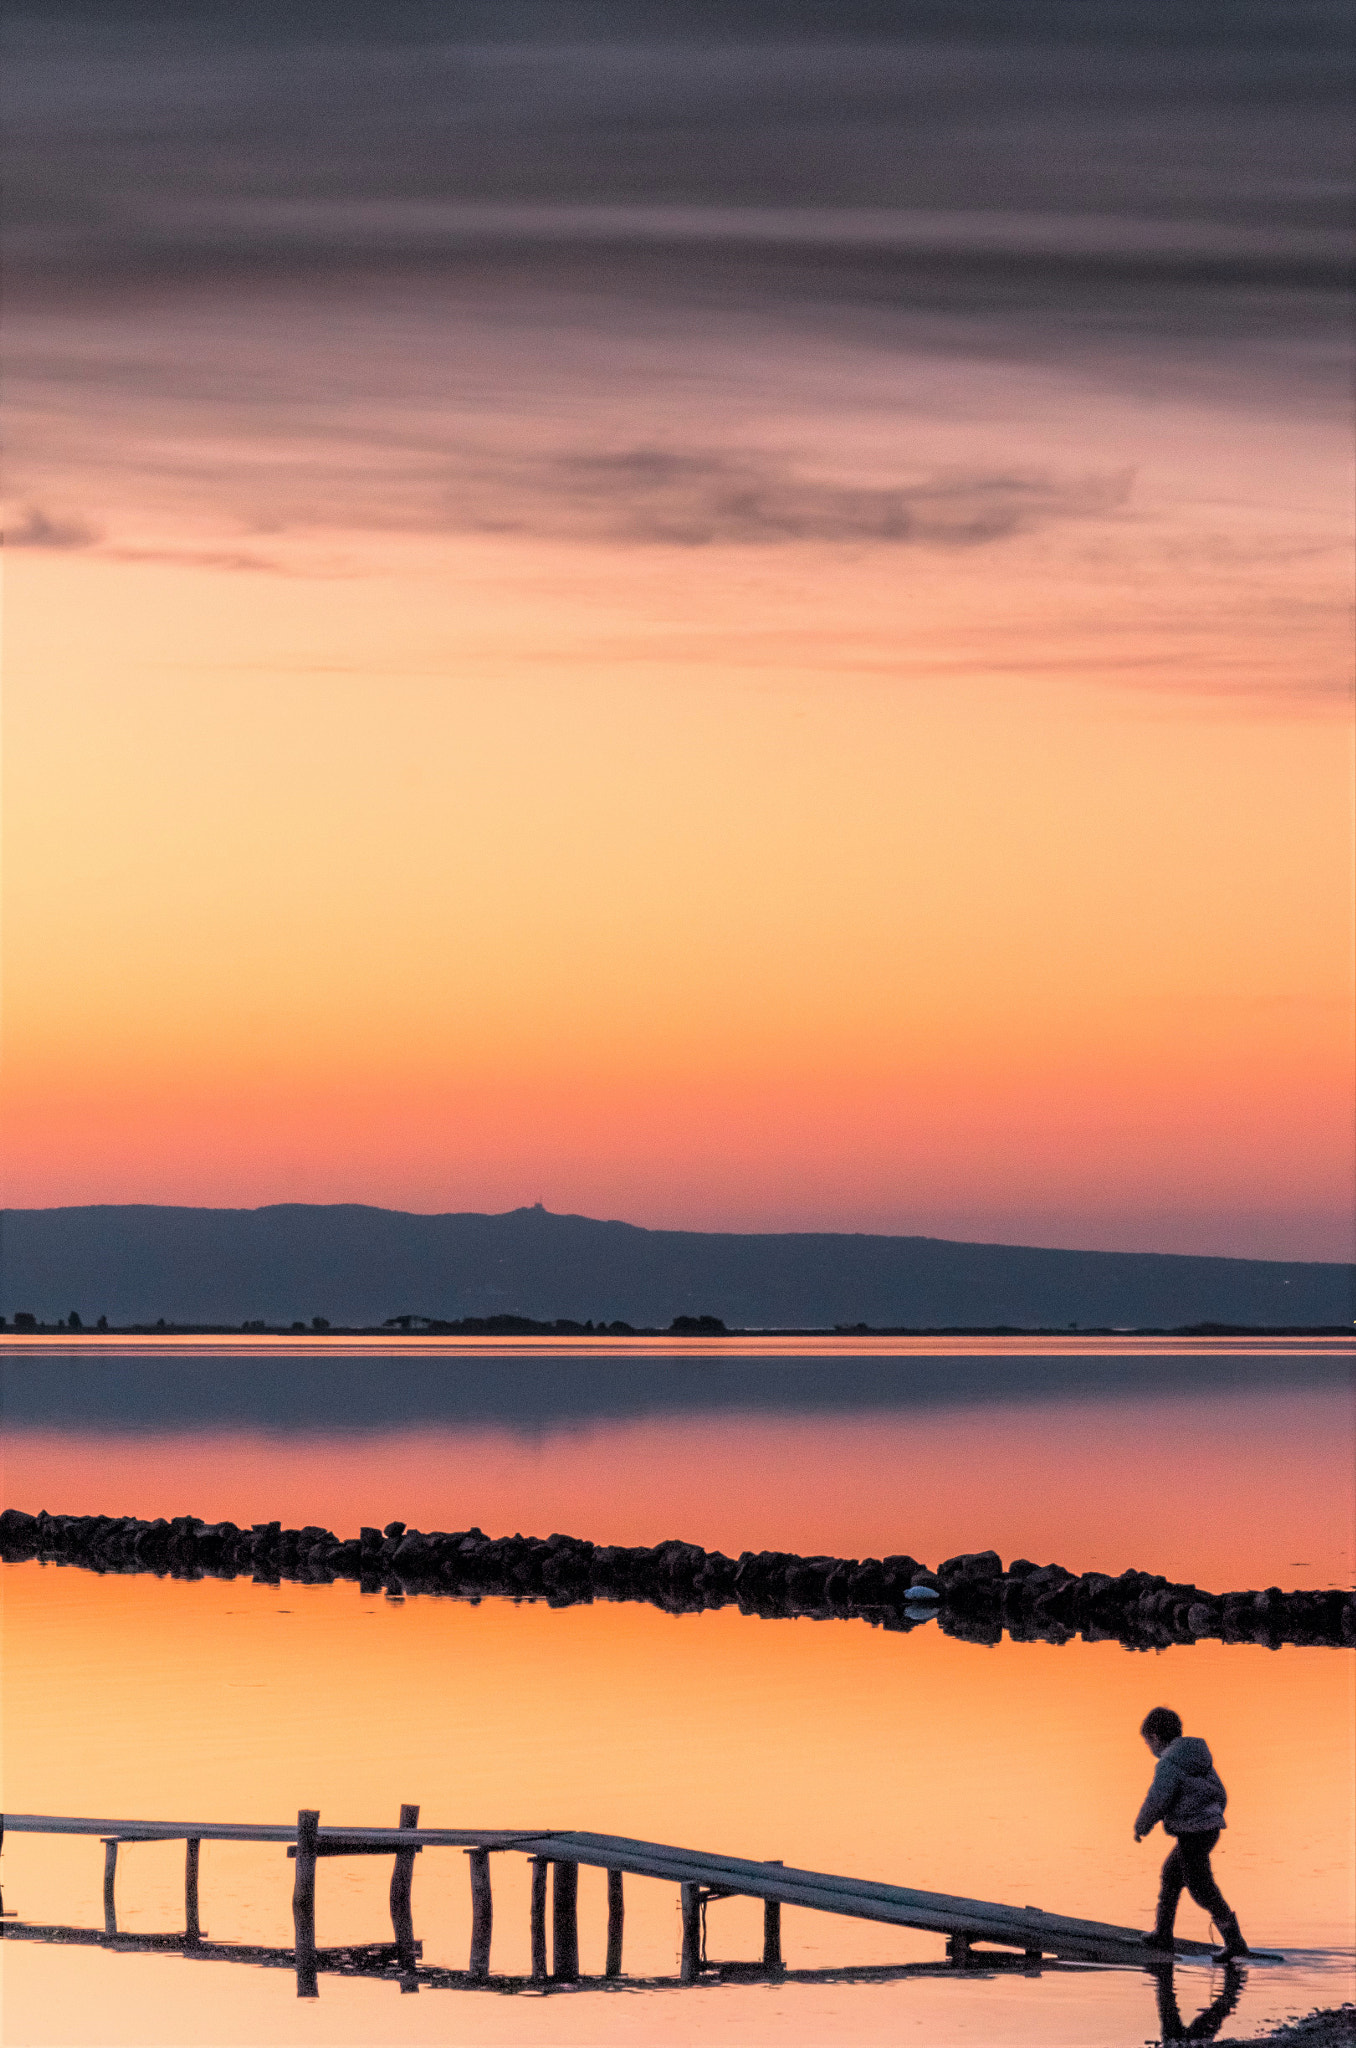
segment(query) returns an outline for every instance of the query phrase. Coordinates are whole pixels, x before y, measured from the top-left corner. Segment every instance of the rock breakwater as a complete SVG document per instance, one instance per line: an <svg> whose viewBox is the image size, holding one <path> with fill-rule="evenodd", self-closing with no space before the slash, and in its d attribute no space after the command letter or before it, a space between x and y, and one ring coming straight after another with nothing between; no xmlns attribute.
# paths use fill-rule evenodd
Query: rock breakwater
<svg viewBox="0 0 1356 2048"><path fill-rule="evenodd" d="M420 1532L396 1521L346 1540L317 1525L285 1529L276 1521L242 1528L229 1521L33 1514L12 1508L0 1513L0 1561L42 1560L107 1573L147 1572L183 1578L248 1576L262 1583L357 1581L367 1590L477 1598L543 1599L557 1606L602 1599L644 1601L676 1614L732 1605L760 1617L857 1618L893 1630L915 1627L934 1616L945 1632L969 1640L1116 1640L1130 1648L1152 1649L1207 1639L1266 1644L1356 1645L1356 1593L1342 1589L1284 1590L1274 1587L1216 1594L1143 1571L1080 1573L1019 1558L1004 1565L994 1550L956 1555L932 1569L908 1554L861 1560L748 1550L736 1559L677 1540L648 1547L605 1546L563 1535L490 1537L480 1530Z"/></svg>

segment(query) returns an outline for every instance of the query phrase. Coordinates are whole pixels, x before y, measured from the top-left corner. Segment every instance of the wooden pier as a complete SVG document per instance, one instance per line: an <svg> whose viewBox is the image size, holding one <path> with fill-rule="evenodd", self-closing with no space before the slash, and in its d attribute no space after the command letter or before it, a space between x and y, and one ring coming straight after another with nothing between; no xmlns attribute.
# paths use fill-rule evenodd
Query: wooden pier
<svg viewBox="0 0 1356 2048"><path fill-rule="evenodd" d="M945 1939L947 1964L954 1968L1058 1962L1152 1966L1138 1930L1020 1907L620 1837L575 1831L420 1828L418 1805L404 1805L396 1828L321 1826L318 1810L302 1809L294 1825L121 1820L12 1814L0 1818L0 1844L5 1834L92 1835L104 1843L104 1935L117 1939L116 1878L120 1846L151 1841L185 1842L185 1934L156 1938L191 1953L200 1946L201 1843L208 1840L281 1846L294 1861L293 1906L298 1996L317 1996L321 1956L314 1939L317 1865L331 1856L379 1855L393 1858L390 1904L395 1969L413 1982L420 1953L411 1918L414 1859L428 1850L455 1849L467 1855L473 1926L465 1982L489 1985L493 1915L491 1857L519 1854L530 1859L530 1944L532 1983L556 1986L579 1983L578 1874L580 1864L606 1871L608 1911L605 1981L622 1976L625 1877L644 1878L676 1885L681 1909L682 1943L679 1982L693 1984L709 1968L704 1951L705 1908L712 1902L739 1895L763 1903L763 1954L742 1967L765 1974L782 1974L781 1910L788 1906L938 1934ZM1208 1944L1178 1939L1177 1954L1204 1958L1216 1953ZM547 1953L547 1885L551 1898L551 1954Z"/></svg>

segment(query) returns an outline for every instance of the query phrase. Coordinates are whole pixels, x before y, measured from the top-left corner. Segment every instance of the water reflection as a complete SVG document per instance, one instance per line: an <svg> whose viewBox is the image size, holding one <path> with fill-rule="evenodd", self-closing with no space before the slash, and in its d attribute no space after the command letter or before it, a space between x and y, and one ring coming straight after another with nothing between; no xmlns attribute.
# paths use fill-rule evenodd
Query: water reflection
<svg viewBox="0 0 1356 2048"><path fill-rule="evenodd" d="M1168 1961L1155 1968L1159 2024L1162 2042L1215 2040L1225 2022L1237 2009L1247 1978L1247 1972L1235 1962L1226 1962L1222 1969L1218 1990L1189 2024L1184 2024L1177 1995L1175 1967Z"/></svg>
<svg viewBox="0 0 1356 2048"><path fill-rule="evenodd" d="M745 1548L866 1558L906 1551L929 1562L978 1548L1116 1574L1131 1566L1211 1587L1349 1585L1356 1562L1356 1398L1350 1349L1296 1346L1284 1355L1194 1354L1043 1356L991 1347L988 1353L771 1356L594 1357L562 1349L552 1358L460 1351L215 1356L169 1346L154 1356L0 1352L7 1504L24 1508L322 1525L353 1536L363 1524L576 1534L600 1543L649 1544L675 1537L736 1556Z"/></svg>
<svg viewBox="0 0 1356 2048"><path fill-rule="evenodd" d="M390 1983L403 1997L428 1992L482 1993L502 1998L690 1993L699 1990L735 1992L761 1982L789 1992L832 1986L883 1987L949 1981L968 1992L967 2006L984 1983L1017 1975L1029 1980L1089 1977L1096 1967L990 1952L924 1962L768 1968L762 1963L704 1958L699 1972L622 1977L616 1972L567 1978L500 1974L477 1967L474 1956L465 1970L423 1963L423 1943L405 1929L392 1941L355 1942L311 1951L304 1959L296 1948L215 1942L199 1932L135 1934L66 1924L42 1925L13 1922L3 1929L6 1940L69 1948L95 1948L125 1955L182 1959L294 1973L298 1998L318 1998L322 1978ZM1213 2041L1238 2010L1248 1984L1248 1970L1229 1962L1199 1983L1199 1971L1184 1971L1169 1961L1145 1967L1142 1975L1153 1982L1159 2040L1164 2043ZM1189 2021L1183 2019L1182 1998L1200 2007Z"/></svg>
<svg viewBox="0 0 1356 2048"><path fill-rule="evenodd" d="M315 1996L319 1976L373 1977L396 1983L404 1993L423 1988L548 1996L585 1991L673 1991L725 1985L736 1986L774 1976L779 1985L877 1984L963 1977L970 1983L1013 1971L1029 1977L1082 1971L1090 1967L995 1953L896 1965L846 1964L819 1969L782 1967L771 1973L759 1962L704 1960L699 1980L684 1979L681 1972L635 1976L620 1982L616 1973L583 1974L565 1980L464 1970L422 1964L423 1942L415 1938L413 1958L407 1959L400 1942L373 1942L318 1949L310 1961L299 1965L295 1948L216 1942L205 1936L175 1933L139 1934L66 1925L37 1925L15 1920L4 1926L4 1939L53 1945L98 1948L129 1954L172 1956L294 1972L299 1996ZM1169 2038L1210 2038L1194 2034Z"/></svg>

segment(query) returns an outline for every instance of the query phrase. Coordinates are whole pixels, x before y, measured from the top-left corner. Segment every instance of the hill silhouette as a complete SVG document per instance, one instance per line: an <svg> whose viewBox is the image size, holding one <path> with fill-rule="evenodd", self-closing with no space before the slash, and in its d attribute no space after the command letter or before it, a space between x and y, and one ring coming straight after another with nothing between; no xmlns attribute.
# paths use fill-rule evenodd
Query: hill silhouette
<svg viewBox="0 0 1356 2048"><path fill-rule="evenodd" d="M398 1315L453 1318L507 1314L667 1327L676 1316L715 1315L734 1328L897 1327L1178 1327L1203 1322L1249 1325L1350 1325L1356 1308L1356 1267L1338 1264L1053 1249L848 1233L726 1233L659 1230L526 1207L499 1214L422 1215L361 1205L281 1204L246 1210L127 1205L7 1210L0 1219L0 1312L32 1311L44 1322L77 1310L87 1325L102 1313L113 1323L284 1323L321 1314L338 1325L372 1325Z"/></svg>

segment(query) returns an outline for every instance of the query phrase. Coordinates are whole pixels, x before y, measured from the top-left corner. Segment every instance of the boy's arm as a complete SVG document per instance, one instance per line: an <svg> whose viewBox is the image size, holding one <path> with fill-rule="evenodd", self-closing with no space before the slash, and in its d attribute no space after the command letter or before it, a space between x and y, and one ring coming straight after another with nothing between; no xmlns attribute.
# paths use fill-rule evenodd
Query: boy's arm
<svg viewBox="0 0 1356 2048"><path fill-rule="evenodd" d="M1176 1770L1167 1760L1163 1759L1158 1763L1149 1789L1135 1822L1134 1833L1137 1841L1147 1834L1163 1817L1171 1804L1176 1787Z"/></svg>

